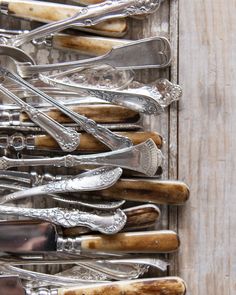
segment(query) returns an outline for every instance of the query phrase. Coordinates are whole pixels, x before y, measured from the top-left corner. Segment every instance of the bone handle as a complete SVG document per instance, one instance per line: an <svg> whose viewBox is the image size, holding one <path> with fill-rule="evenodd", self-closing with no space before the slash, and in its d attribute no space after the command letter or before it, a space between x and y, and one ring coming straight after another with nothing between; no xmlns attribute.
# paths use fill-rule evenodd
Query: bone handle
<svg viewBox="0 0 236 295"><path fill-rule="evenodd" d="M108 149L104 144L100 142L95 138L93 136L86 133L82 133L80 139L80 145L79 145L77 150L81 152L92 152L94 153L99 152L108 151ZM162 138L158 133L154 132L115 132L118 134L127 137L132 140L133 144L136 145L140 143L145 141L150 138L153 139L159 149L162 145ZM40 135L35 137L35 143L36 147L38 147L50 149L58 149L58 146L56 142L52 137L45 135Z"/></svg>
<svg viewBox="0 0 236 295"><path fill-rule="evenodd" d="M186 202L189 198L189 194L190 194L188 186L184 182L178 181L174 181L138 179L120 179L115 185L108 189L97 192L99 196L107 197L111 199L123 199L131 201L150 202L157 204L180 205Z"/></svg>
<svg viewBox="0 0 236 295"><path fill-rule="evenodd" d="M153 294L160 295L184 295L186 292L186 285L184 281L180 278L176 277L165 277L161 278L143 279L139 280L127 281L116 282L104 284L90 286L86 286L66 288L62 288L58 290L58 295L122 295L120 294L127 295L155 295Z"/></svg>
<svg viewBox="0 0 236 295"><path fill-rule="evenodd" d="M178 250L180 243L178 235L172 231L148 231L144 232L139 232L121 233L111 236L99 235L83 236L81 239L81 250L86 252L89 251L101 252L124 253L167 253L172 252Z"/></svg>
<svg viewBox="0 0 236 295"><path fill-rule="evenodd" d="M1 12L14 16L26 19L43 22L49 22L62 20L70 17L74 15L79 12L83 8L78 6L68 5L46 2L36 1L32 1L4 0L0 2L0 8ZM88 31L92 30L93 31L99 32L103 35L111 35L109 36L118 35L123 35L127 28L127 24L125 19L116 19L103 22L98 25L96 25L92 28L88 28Z"/></svg>

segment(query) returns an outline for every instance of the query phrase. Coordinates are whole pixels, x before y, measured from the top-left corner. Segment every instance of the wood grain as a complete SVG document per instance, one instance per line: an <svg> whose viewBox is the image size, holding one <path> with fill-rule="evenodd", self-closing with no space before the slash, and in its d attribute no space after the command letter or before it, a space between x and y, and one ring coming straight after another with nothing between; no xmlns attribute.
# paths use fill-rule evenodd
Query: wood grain
<svg viewBox="0 0 236 295"><path fill-rule="evenodd" d="M109 198L122 199L132 201L147 202L151 202L157 204L180 205L185 203L189 198L189 194L190 194L188 186L184 183L179 181L167 181L153 180L143 179L137 178L139 179L121 179L114 185L110 188L96 192L96 196L97 195Z"/></svg>
<svg viewBox="0 0 236 295"><path fill-rule="evenodd" d="M167 277L165 278L156 278L150 279L129 281L123 282L118 282L107 284L106 285L102 284L98 286L89 286L66 288L61 288L59 291L59 295L184 295L186 292L186 286L185 282L181 279L177 277Z"/></svg>
<svg viewBox="0 0 236 295"><path fill-rule="evenodd" d="M89 118L90 119L94 120L98 123L127 123L136 122L140 119L140 115L136 112L128 109L124 107L111 105L101 104L88 105L84 104L79 106L70 106L69 108L73 111ZM53 108L49 110L44 112L49 116L55 120L60 123L69 123L74 122L70 118L58 110ZM30 120L26 113L20 113L20 122L29 122Z"/></svg>
<svg viewBox="0 0 236 295"><path fill-rule="evenodd" d="M110 149L91 135L86 133L81 133L80 139L80 143L77 149L77 151L84 152L91 152L95 153L100 152L107 151ZM162 138L158 133L154 132L135 132L129 131L131 132L114 132L117 134L125 136L131 139L133 143L135 145L143 142L150 138L153 139L159 149L162 145ZM38 147L50 149L59 149L57 142L51 137L46 135L40 135L35 137L35 145Z"/></svg>
<svg viewBox="0 0 236 295"><path fill-rule="evenodd" d="M112 236L100 235L83 236L83 239L81 243L81 249L85 251L113 252L138 253L167 253L172 252L178 250L180 245L180 241L178 236L175 232L171 231L148 231L144 232L140 232L120 233Z"/></svg>
<svg viewBox="0 0 236 295"><path fill-rule="evenodd" d="M236 89L235 85L236 75L236 37L235 33L236 23L236 1L208 0L199 1L180 1L179 69L179 80L184 90L184 97L180 103L179 124L179 177L190 185L192 197L186 207L179 212L179 230L182 242L182 250L179 256L180 264L180 275L188 282L189 294L228 295L236 294L236 246L236 238L235 231L236 225L235 202L236 184L235 178L236 168L236 122L235 118L236 100ZM219 137L221 141L220 146L218 142Z"/></svg>

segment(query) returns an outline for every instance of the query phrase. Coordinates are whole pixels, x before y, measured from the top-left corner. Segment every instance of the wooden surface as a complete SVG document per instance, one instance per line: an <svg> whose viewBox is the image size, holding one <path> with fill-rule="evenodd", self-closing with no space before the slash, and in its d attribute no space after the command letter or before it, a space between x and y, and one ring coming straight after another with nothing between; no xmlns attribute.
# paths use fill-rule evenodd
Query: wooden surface
<svg viewBox="0 0 236 295"><path fill-rule="evenodd" d="M179 257L180 263L179 274L187 280L190 294L227 295L236 294L236 237L235 233L236 219L235 210L236 206L235 197L236 187L235 174L236 160L235 156L236 148L235 132L236 128L235 112L236 104L236 89L235 85L236 73L236 38L235 34L236 22L235 18L236 8L235 1L212 0L202 0L198 1L180 1L179 18L180 37L179 42L179 81L184 89L184 97L180 104L179 115L179 178L186 181L191 186L191 193L190 202L179 213L179 227L182 246Z"/></svg>
<svg viewBox="0 0 236 295"><path fill-rule="evenodd" d="M165 144L162 150L165 156L164 171L163 178L178 179L185 181L190 186L191 194L190 199L184 207L161 207L162 218L157 227L159 229L169 229L178 231L181 241L180 253L170 256L171 262L169 274L181 276L188 284L188 294L197 295L203 294L212 295L232 295L236 293L236 236L234 232L236 225L235 209L236 203L234 195L236 191L235 170L236 139L235 134L236 123L234 111L236 104L236 89L234 85L236 77L235 61L236 57L235 17L236 9L235 1L211 0L186 1L176 0L166 0L162 5L159 11L145 20L131 20L126 38L136 39L150 36L161 35L170 36L173 52L173 60L171 69L159 71L155 70L145 70L137 73L137 78L144 82L150 82L159 77L170 77L173 82L179 81L184 91L184 95L179 105L172 105L168 111L155 119L146 118L145 125L147 130L157 131L165 138ZM75 56L72 54L66 54L57 50L37 49L31 45L23 45L26 50L41 63L68 60ZM13 25L17 23L11 19L6 22L6 17L1 17L1 23L4 27ZM49 205L45 200L36 201L41 207ZM22 27L29 28L27 22L22 22Z"/></svg>

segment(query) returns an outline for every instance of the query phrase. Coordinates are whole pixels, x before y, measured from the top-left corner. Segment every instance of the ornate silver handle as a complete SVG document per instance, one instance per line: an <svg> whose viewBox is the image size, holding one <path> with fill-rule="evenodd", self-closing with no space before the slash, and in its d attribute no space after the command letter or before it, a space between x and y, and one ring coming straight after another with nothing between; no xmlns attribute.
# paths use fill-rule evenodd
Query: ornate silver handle
<svg viewBox="0 0 236 295"><path fill-rule="evenodd" d="M81 26L89 26L94 25L100 22L105 20L119 17L123 17L135 15L152 13L159 8L161 1L159 0L117 0L115 1L106 1L97 5L92 5L85 7L77 14L70 18L63 20L55 22L50 23L40 27L27 33L19 35L7 40L7 44L17 47L34 39L38 39L50 34L56 32L60 31L72 26L74 24Z"/></svg>
<svg viewBox="0 0 236 295"><path fill-rule="evenodd" d="M39 209L27 208L4 206L0 206L0 214L28 217L43 220L48 221L66 228L74 227L79 226L84 226L94 231L98 231L105 234L114 234L120 231L124 227L127 218L125 214L122 210L118 209L113 213L107 213L107 211L99 212L97 211L89 212L78 210L72 210L60 208Z"/></svg>
<svg viewBox="0 0 236 295"><path fill-rule="evenodd" d="M58 86L64 89L72 91L79 92L84 91L90 95L109 102L126 107L133 110L149 115L157 115L163 112L164 108L170 105L172 102L177 101L181 98L182 94L182 90L180 86L172 83L166 79L160 79L153 85L142 86L135 88L131 88L127 90L114 90L107 88L100 88L85 86L81 84L72 83L74 81L67 79L66 81L52 77L48 77L40 74L40 79L46 83L50 84L54 86Z"/></svg>
<svg viewBox="0 0 236 295"><path fill-rule="evenodd" d="M71 128L65 127L54 120L39 110L31 106L23 101L6 88L0 84L0 91L6 95L21 107L21 109L27 113L32 121L38 125L53 137L57 142L63 151L71 152L75 150L79 144L79 135L76 131ZM8 71L0 67L0 74L9 77L14 81L14 76Z"/></svg>
<svg viewBox="0 0 236 295"><path fill-rule="evenodd" d="M51 194L84 191L90 191L106 189L116 183L120 177L122 173L122 168L115 168L104 167L96 169L81 174L78 176L58 181L52 181L47 184L20 191L15 192L2 197L1 196L0 203L1 204L14 201L24 198L46 194Z"/></svg>
<svg viewBox="0 0 236 295"><path fill-rule="evenodd" d="M35 159L13 159L5 157L6 156L0 158L0 169L5 170L13 167L36 166L44 166L49 165L61 167L71 167L81 165L99 165L112 166L124 168L140 172L145 174L149 176L154 176L158 167L162 164L163 156L161 152L157 147L155 143L152 139L148 139L148 140L138 145L128 148L121 149L121 150L104 153L89 155L83 155L79 156L75 155L69 155L62 157L47 158Z"/></svg>
<svg viewBox="0 0 236 295"><path fill-rule="evenodd" d="M9 78L18 84L25 87L43 99L51 103L61 111L67 115L73 120L77 123L87 132L91 134L110 148L114 150L126 147L132 146L132 141L126 137L121 136L114 133L108 129L98 124L94 121L74 112L61 103L56 100L28 83L21 78L14 74L6 70L0 68L0 71L6 75ZM47 128L49 134L54 137L63 148L67 147L67 151L71 151L75 150L74 145L78 146L79 142L78 133L74 130L67 127L67 128L54 121L54 126L56 123L58 130L60 125L64 132L67 131L67 137L73 135L72 141L63 141L62 143L62 135L61 137L53 130L51 126L47 121L47 125L39 124L42 120L42 116L46 118L51 120L47 115L32 107L27 104L24 108L34 122L43 128ZM11 96L18 100L22 101L11 92ZM73 150L68 150L72 142L73 146ZM34 114L33 112L32 116L30 110L34 109ZM40 114L36 116L37 111Z"/></svg>

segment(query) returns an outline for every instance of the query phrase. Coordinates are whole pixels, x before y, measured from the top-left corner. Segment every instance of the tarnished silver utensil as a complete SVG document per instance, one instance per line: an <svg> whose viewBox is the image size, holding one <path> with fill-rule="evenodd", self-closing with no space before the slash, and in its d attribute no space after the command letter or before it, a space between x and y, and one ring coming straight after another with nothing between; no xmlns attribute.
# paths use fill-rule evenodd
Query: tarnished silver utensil
<svg viewBox="0 0 236 295"><path fill-rule="evenodd" d="M127 218L125 214L122 210L118 209L114 212L100 211L95 211L89 212L82 210L75 209L53 208L36 209L34 208L27 208L8 206L0 206L0 214L5 215L17 216L24 217L28 217L48 221L55 224L66 228L78 226L82 226L87 227L92 230L100 232L104 234L114 234L122 230L126 222Z"/></svg>
<svg viewBox="0 0 236 295"><path fill-rule="evenodd" d="M14 46L19 46L30 41L34 39L38 39L51 34L68 28L76 24L78 26L85 27L97 24L102 21L103 21L119 17L124 17L133 15L137 15L147 13L151 13L155 11L159 8L161 1L159 0L138 0L118 0L116 1L105 1L104 3L96 5L91 5L81 10L77 13L68 18L63 20L50 23L33 30L27 33L16 36L9 39L1 40L6 42L6 44Z"/></svg>
<svg viewBox="0 0 236 295"><path fill-rule="evenodd" d="M0 68L0 75L1 75L6 77L36 94L41 98L49 102L69 117L83 128L86 132L91 134L95 137L100 141L113 150L114 150L130 146L132 146L132 141L125 137L117 135L105 127L98 124L93 120L87 118L75 112L68 108L60 102L56 100L52 97L46 94L35 87L29 83L25 81L17 75L1 67ZM74 134L76 132L73 130Z"/></svg>
<svg viewBox="0 0 236 295"><path fill-rule="evenodd" d="M41 111L37 109L25 102L19 98L6 88L0 84L0 91L12 100L18 105L20 106L23 111L27 113L31 120L38 125L55 139L58 144L63 151L70 152L75 150L79 144L80 140L79 138L79 134L74 130L72 128L66 127L62 125Z"/></svg>
<svg viewBox="0 0 236 295"><path fill-rule="evenodd" d="M89 155L69 155L61 157L47 158L39 158L16 159L4 157L0 157L0 169L5 170L13 167L36 166L47 166L68 167L72 167L82 165L99 165L112 166L124 168L143 173L149 176L154 176L163 159L163 156L161 152L157 147L153 140L149 139L147 141L132 147L121 149L117 151L114 151L97 154Z"/></svg>
<svg viewBox="0 0 236 295"><path fill-rule="evenodd" d="M46 194L66 193L73 192L90 191L99 190L107 188L117 182L120 177L122 173L122 168L102 167L97 169L86 172L74 177L62 180L56 181L52 181L47 184L42 185L27 189L22 191L18 191L14 193L4 196L0 198L0 203L2 204L13 201L28 197L41 195Z"/></svg>

